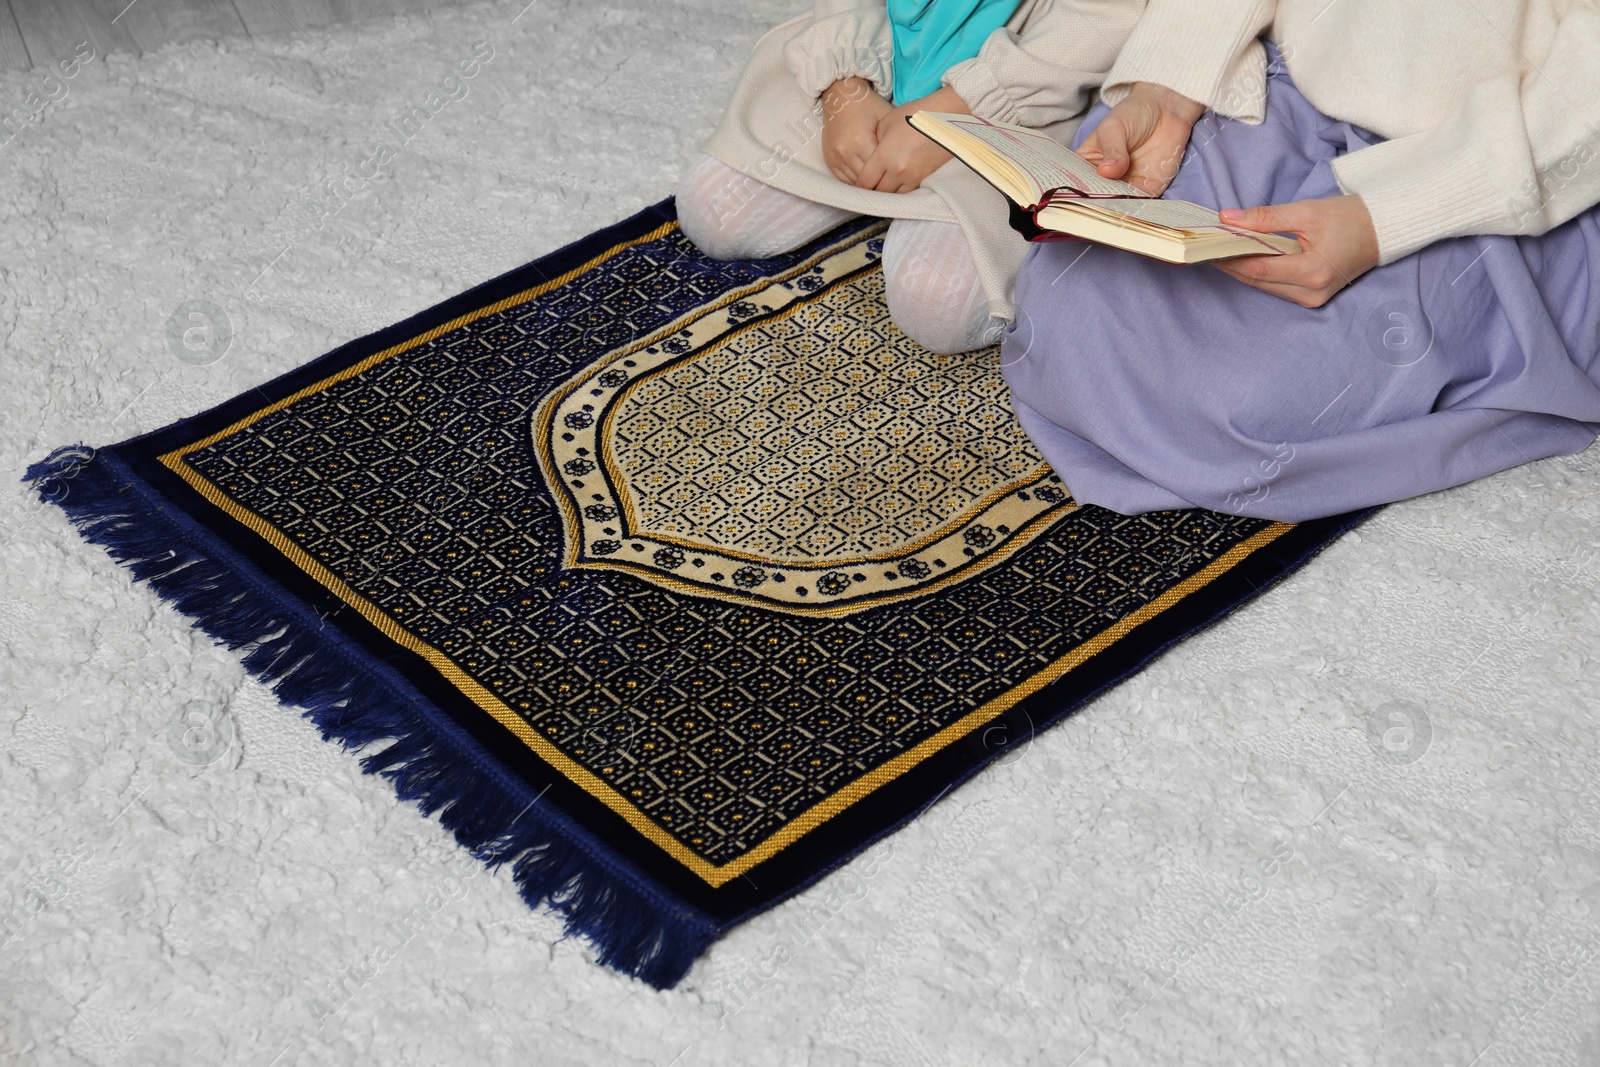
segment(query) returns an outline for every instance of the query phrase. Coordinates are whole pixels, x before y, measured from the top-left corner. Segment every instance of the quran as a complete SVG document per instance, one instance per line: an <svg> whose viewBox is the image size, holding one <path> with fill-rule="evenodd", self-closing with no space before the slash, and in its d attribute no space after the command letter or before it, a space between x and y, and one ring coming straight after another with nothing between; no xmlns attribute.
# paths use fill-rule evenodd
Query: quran
<svg viewBox="0 0 1600 1067"><path fill-rule="evenodd" d="M1151 197L1129 183L1100 176L1095 165L1042 132L968 115L920 111L908 116L908 124L954 155L1008 198L1011 204L1011 226L1031 241L1079 238L1173 263L1188 264L1244 255L1297 253L1301 247L1294 239L1270 233L1261 233L1224 224L1216 211L1192 202Z"/></svg>

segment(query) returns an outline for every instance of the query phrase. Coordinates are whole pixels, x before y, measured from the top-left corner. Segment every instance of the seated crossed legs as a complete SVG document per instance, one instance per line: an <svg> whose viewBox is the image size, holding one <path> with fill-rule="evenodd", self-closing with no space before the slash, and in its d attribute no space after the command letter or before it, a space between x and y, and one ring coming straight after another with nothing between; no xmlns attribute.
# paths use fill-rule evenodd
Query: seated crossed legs
<svg viewBox="0 0 1600 1067"><path fill-rule="evenodd" d="M883 254L886 296L892 319L909 337L933 351L947 354L969 351L998 343L1006 323L991 316L968 241L958 223L896 218L886 233ZM857 213L804 199L751 178L703 152L687 166L676 196L680 224L686 236L706 255L719 260L765 258L795 249L854 217Z"/></svg>

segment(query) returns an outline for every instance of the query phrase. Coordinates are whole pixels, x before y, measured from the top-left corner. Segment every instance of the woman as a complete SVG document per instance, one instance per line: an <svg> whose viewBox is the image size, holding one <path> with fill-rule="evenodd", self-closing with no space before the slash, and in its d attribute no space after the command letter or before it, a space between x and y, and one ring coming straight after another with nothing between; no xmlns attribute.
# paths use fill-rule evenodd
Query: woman
<svg viewBox="0 0 1600 1067"><path fill-rule="evenodd" d="M889 312L902 330L934 352L955 353L993 344L1012 315L1015 274L1028 248L1008 226L1005 201L963 165L904 121L915 110L969 113L1043 130L1067 144L1143 6L1143 0L817 0L814 12L782 23L758 41L723 120L683 175L676 201L683 231L704 253L718 259L761 258L791 250L859 214L893 218L882 252Z"/></svg>
<svg viewBox="0 0 1600 1067"><path fill-rule="evenodd" d="M1003 338L1002 361L1021 422L1079 500L1126 513L1196 506L1286 521L1310 519L1439 490L1539 458L1582 451L1600 431L1600 15L1591 0L1498 0L1461 10L1409 0L1168 0L1152 5L1129 38L1080 134L1079 153L1147 190L1220 208L1227 223L1297 236L1301 254L1228 259L1209 267L1177 268L1106 248L1060 243L1033 246L1017 280L1017 319Z"/></svg>

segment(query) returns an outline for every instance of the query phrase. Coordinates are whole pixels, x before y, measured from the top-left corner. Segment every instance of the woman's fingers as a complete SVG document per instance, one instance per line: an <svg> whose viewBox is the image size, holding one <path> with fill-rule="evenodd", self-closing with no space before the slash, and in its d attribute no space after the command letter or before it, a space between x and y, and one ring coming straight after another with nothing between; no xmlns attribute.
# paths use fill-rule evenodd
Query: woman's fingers
<svg viewBox="0 0 1600 1067"><path fill-rule="evenodd" d="M1141 82L1135 84L1129 94L1112 107L1080 147L1078 153L1095 164L1101 176L1125 180L1150 196L1159 196L1170 183L1182 159L1194 122L1203 111L1203 106L1161 86Z"/></svg>
<svg viewBox="0 0 1600 1067"><path fill-rule="evenodd" d="M1379 247L1371 216L1360 196L1348 195L1246 209L1228 209L1220 213L1223 223L1258 232L1292 232L1300 242L1302 252L1275 257L1263 256L1239 257L1223 269L1233 277L1308 307L1319 307L1378 263ZM1290 287L1290 292L1280 291L1280 286Z"/></svg>
<svg viewBox="0 0 1600 1067"><path fill-rule="evenodd" d="M1238 280L1307 307L1319 307L1345 285L1346 281L1324 257L1312 250L1296 254L1248 256L1217 262L1217 266Z"/></svg>
<svg viewBox="0 0 1600 1067"><path fill-rule="evenodd" d="M1219 267L1236 278L1249 284L1270 285L1291 285L1308 288L1308 260L1316 259L1313 255L1304 252L1297 254L1240 256L1217 262Z"/></svg>
<svg viewBox="0 0 1600 1067"><path fill-rule="evenodd" d="M1284 281L1245 273L1237 268L1227 265L1232 261L1219 261L1212 264L1237 280L1272 295L1306 307L1320 306L1321 301L1317 299L1314 293L1302 286ZM1239 257L1242 259L1269 258L1275 257Z"/></svg>
<svg viewBox="0 0 1600 1067"><path fill-rule="evenodd" d="M1103 177L1120 178L1127 172L1130 160L1128 131L1122 117L1114 108L1096 127L1079 151L1086 158L1097 163L1097 170Z"/></svg>
<svg viewBox="0 0 1600 1067"><path fill-rule="evenodd" d="M1175 176L1187 144L1187 137L1178 138L1171 135L1158 133L1146 142L1126 180L1151 196L1161 196Z"/></svg>
<svg viewBox="0 0 1600 1067"><path fill-rule="evenodd" d="M1284 256L1257 255L1236 257L1213 262L1214 266L1238 280L1255 287L1280 286L1295 284L1292 272L1282 271L1280 263L1264 266L1265 261L1272 260L1280 261L1292 257Z"/></svg>
<svg viewBox="0 0 1600 1067"><path fill-rule="evenodd" d="M1240 209L1223 209L1219 214L1223 223L1260 232L1289 232L1299 234L1304 226L1312 220L1309 216L1314 213L1306 206L1312 202L1300 201L1281 205L1269 205Z"/></svg>
<svg viewBox="0 0 1600 1067"><path fill-rule="evenodd" d="M1216 266L1239 281L1306 307L1320 307L1348 283L1333 264L1313 249L1296 254L1243 256L1216 262Z"/></svg>

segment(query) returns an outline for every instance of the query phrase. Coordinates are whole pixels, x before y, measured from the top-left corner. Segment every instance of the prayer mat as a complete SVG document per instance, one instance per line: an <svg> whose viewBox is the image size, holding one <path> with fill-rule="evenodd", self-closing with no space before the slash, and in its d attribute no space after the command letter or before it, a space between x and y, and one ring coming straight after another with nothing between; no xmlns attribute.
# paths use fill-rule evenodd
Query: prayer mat
<svg viewBox="0 0 1600 1067"><path fill-rule="evenodd" d="M819 881L1005 752L1281 578L1368 513L1291 526L1220 513L1175 510L1129 517L1073 502L1012 417L996 349L936 356L904 337L887 315L880 262L885 220L856 219L792 253L753 262L706 259L681 233L671 199L198 415L107 448L62 447L27 470L34 489L216 640L247 651L245 666L346 748L387 741L363 758L491 867L507 863L526 902L555 908L606 964L665 989L725 930Z"/></svg>

